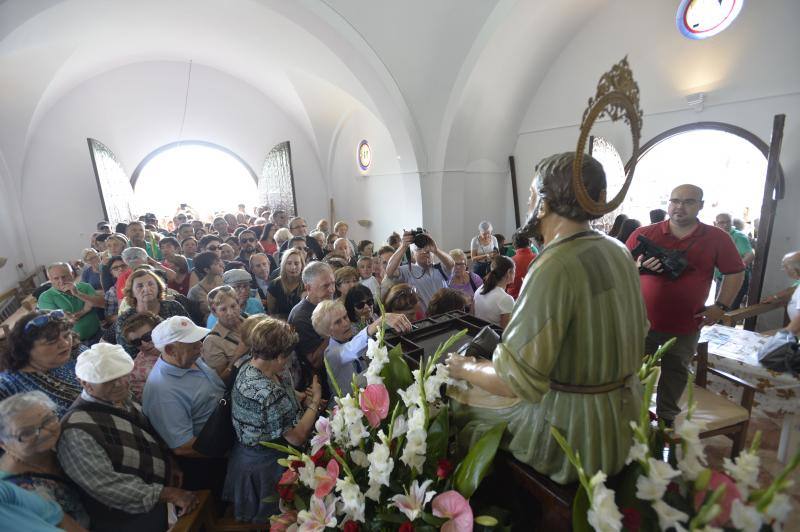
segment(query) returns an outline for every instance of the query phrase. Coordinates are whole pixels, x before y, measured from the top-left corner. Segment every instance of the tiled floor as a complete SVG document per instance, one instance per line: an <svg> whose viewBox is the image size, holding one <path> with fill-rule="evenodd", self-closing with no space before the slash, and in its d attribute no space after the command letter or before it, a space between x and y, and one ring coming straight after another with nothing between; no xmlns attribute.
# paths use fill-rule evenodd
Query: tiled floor
<svg viewBox="0 0 800 532"><path fill-rule="evenodd" d="M762 440L760 451L762 470L761 486L768 486L786 465L777 460L777 454L782 418L769 417L758 409L754 409L752 414L747 443L748 447L758 429L762 431ZM705 440L706 450L710 466L717 470L722 470L723 458L730 455L731 441L727 437L719 436ZM795 485L789 489L789 494L793 497L795 509L800 509L800 470L794 472ZM791 512L789 519L784 527L784 531L800 531L800 512Z"/></svg>

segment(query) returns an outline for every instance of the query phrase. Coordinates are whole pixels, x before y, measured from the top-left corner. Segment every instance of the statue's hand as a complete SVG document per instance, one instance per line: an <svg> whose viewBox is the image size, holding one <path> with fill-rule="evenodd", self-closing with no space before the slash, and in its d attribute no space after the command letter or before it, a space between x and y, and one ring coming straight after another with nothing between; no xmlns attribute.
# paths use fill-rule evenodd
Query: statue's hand
<svg viewBox="0 0 800 532"><path fill-rule="evenodd" d="M465 356L455 353L450 353L446 361L448 368L450 377L454 379L463 380L468 380L468 376L474 367L476 360L474 356Z"/></svg>

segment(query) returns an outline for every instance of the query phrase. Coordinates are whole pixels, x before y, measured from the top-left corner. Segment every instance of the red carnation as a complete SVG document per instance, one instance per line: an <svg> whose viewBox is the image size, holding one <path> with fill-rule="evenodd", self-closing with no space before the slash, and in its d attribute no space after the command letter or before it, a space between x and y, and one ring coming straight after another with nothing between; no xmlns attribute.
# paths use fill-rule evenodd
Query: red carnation
<svg viewBox="0 0 800 532"><path fill-rule="evenodd" d="M353 521L348 521L344 523L343 527L343 531L346 532L357 532L361 529L360 528L357 522Z"/></svg>
<svg viewBox="0 0 800 532"><path fill-rule="evenodd" d="M311 458L312 462L316 465L314 466L319 466L323 461L324 456L325 452L324 448L316 452Z"/></svg>
<svg viewBox="0 0 800 532"><path fill-rule="evenodd" d="M303 461L295 460L290 462L290 468L294 470L297 470L305 466L305 464Z"/></svg>
<svg viewBox="0 0 800 532"><path fill-rule="evenodd" d="M640 530L641 526L641 520L642 518L640 512L634 508L623 508L622 510L623 518L622 522L625 530L628 530L632 532L636 532Z"/></svg>
<svg viewBox="0 0 800 532"><path fill-rule="evenodd" d="M408 521L402 524L401 524L398 530L400 532L414 532L414 528L412 522Z"/></svg>
<svg viewBox="0 0 800 532"><path fill-rule="evenodd" d="M439 459L437 465L436 476L441 479L444 479L450 476L454 468L453 464L449 460L445 459Z"/></svg>

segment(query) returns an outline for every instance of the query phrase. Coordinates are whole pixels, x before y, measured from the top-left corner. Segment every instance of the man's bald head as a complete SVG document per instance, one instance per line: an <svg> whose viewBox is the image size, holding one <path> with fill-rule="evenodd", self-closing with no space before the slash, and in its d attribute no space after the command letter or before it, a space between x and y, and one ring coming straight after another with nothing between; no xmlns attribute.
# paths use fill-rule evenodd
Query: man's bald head
<svg viewBox="0 0 800 532"><path fill-rule="evenodd" d="M672 192L670 196L671 198L677 195L684 197L692 197L702 202L703 198L703 190L699 187L695 185L691 184L682 184L675 188ZM687 196L688 193L691 196Z"/></svg>
<svg viewBox="0 0 800 532"><path fill-rule="evenodd" d="M670 195L668 207L668 212L671 226L690 230L698 221L697 216L699 212L703 207L703 192L701 188L690 184L684 184L673 189Z"/></svg>
<svg viewBox="0 0 800 532"><path fill-rule="evenodd" d="M794 251L785 255L782 260L782 263L784 267L790 275L794 274L795 277L800 276L800 251Z"/></svg>

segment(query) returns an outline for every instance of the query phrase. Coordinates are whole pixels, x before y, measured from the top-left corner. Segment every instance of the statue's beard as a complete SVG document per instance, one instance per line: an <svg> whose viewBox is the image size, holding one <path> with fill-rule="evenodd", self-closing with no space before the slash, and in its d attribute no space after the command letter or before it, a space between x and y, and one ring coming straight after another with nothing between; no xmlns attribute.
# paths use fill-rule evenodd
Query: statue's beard
<svg viewBox="0 0 800 532"><path fill-rule="evenodd" d="M519 231L522 235L535 240L540 243L543 242L542 225L542 219L538 215L541 209L542 198L538 198L536 203L533 208L529 213L528 218L523 226Z"/></svg>

